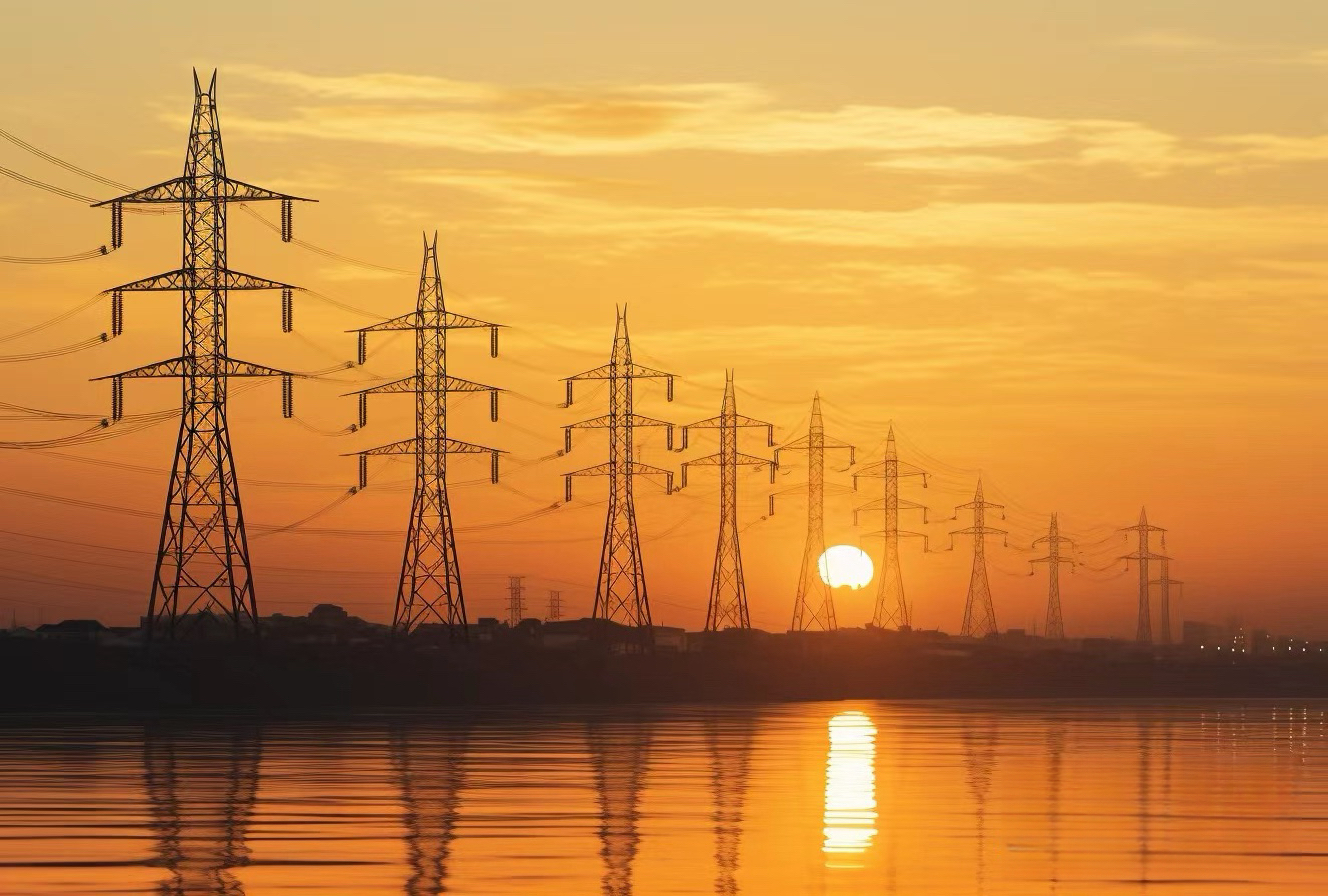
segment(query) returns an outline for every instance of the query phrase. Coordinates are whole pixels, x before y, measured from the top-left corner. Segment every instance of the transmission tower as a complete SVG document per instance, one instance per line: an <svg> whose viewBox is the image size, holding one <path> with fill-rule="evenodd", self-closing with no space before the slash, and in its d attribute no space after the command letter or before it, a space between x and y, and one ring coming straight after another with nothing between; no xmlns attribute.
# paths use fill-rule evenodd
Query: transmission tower
<svg viewBox="0 0 1328 896"><path fill-rule="evenodd" d="M526 607L524 597L523 576L509 576L509 602L508 613L509 625L515 629L524 617Z"/></svg>
<svg viewBox="0 0 1328 896"><path fill-rule="evenodd" d="M1166 533L1166 529L1149 525L1146 515L1146 508L1141 508L1139 521L1135 526L1124 527L1119 531L1136 533L1138 541L1137 552L1118 558L1126 561L1137 560L1139 565L1139 602L1136 641L1140 643L1152 643L1151 613L1149 599L1149 561L1167 559L1161 554L1153 553L1150 548L1150 532ZM1165 551L1165 534L1161 538L1161 546Z"/></svg>
<svg viewBox="0 0 1328 896"><path fill-rule="evenodd" d="M1045 628L1045 637L1049 639L1064 639L1064 634L1059 587L1059 568L1062 563L1074 563L1073 559L1061 556L1060 545L1065 544L1073 545L1072 540L1059 534L1057 514L1053 513L1051 517L1048 535L1038 539L1032 543L1033 548L1042 543L1048 544L1048 553L1046 557L1029 560L1030 564L1047 563L1049 576L1049 592Z"/></svg>
<svg viewBox="0 0 1328 896"><path fill-rule="evenodd" d="M546 621L556 621L561 620L562 616L561 597L561 591L557 590L549 590L548 595L548 608Z"/></svg>
<svg viewBox="0 0 1328 896"><path fill-rule="evenodd" d="M370 394L415 394L415 433L414 437L358 452L359 489L368 486L367 457L415 455L415 484L392 626L393 635L408 635L424 624L443 624L454 639L467 637L467 618L447 489L447 458L449 454L490 455L490 481L498 482L498 450L447 437L447 393L489 393L491 421L498 419L498 389L448 375L446 367L447 331L455 329L487 329L490 334L490 355L498 356L498 325L447 311L439 268L436 231L431 243L426 234L416 311L353 331L358 337L357 360L363 365L367 356L367 333L410 330L415 332L415 372L412 376L354 392L359 401L359 427L367 425L367 399Z"/></svg>
<svg viewBox="0 0 1328 896"><path fill-rule="evenodd" d="M820 574L819 562L826 549L824 530L824 454L826 449L847 449L850 453L850 467L855 463L855 450L852 445L825 437L819 394L814 393L808 435L775 450L775 467L779 466L779 452L786 450L806 450L808 454L808 529L792 621L791 630L799 632L814 628L831 632L837 628L831 588Z"/></svg>
<svg viewBox="0 0 1328 896"><path fill-rule="evenodd" d="M926 473L916 466L898 461L894 432L892 425L888 431L884 460L864 467L854 474L853 485L856 490L858 477L882 478L884 485L883 498L860 507L854 511L854 521L856 526L860 511L883 510L885 525L880 533L884 538L883 556L880 569L878 592L872 624L877 627L911 628L912 614L904 592L898 546L899 537L919 537L924 539L924 550L927 542L926 534L899 530L898 514L901 508L922 510L925 524L927 508L923 505L899 498L899 477L922 476L923 488L927 486Z"/></svg>
<svg viewBox="0 0 1328 896"><path fill-rule="evenodd" d="M681 468L682 486L686 488L688 468L693 465L718 467L720 474L720 515L718 539L704 631L712 632L730 628L747 629L751 628L741 558L737 520L737 471L739 467L768 467L772 485L776 474L773 461L738 452L738 428L743 427L763 427L766 431L768 448L774 445L772 424L737 414L733 372L728 370L720 415L682 427L682 447L687 448L690 429L718 429L720 434L720 452L683 463Z"/></svg>
<svg viewBox="0 0 1328 896"><path fill-rule="evenodd" d="M673 472L635 461L633 451L633 430L640 426L666 426L668 447L672 449L673 425L664 421L635 414L633 403L633 382L641 378L665 378L667 385L667 399L672 402L674 375L633 363L625 307L619 309L610 363L565 379L567 407L573 403L573 383L585 380L605 380L609 381L609 414L564 427L566 452L571 452L573 429L609 429L609 461L565 475L565 497L571 501L573 476L609 476L609 499L593 617L639 627L647 644L652 641L651 618L633 498L633 477L637 475L664 475L667 493L672 493Z"/></svg>
<svg viewBox="0 0 1328 896"><path fill-rule="evenodd" d="M227 422L227 384L230 377L282 376L283 415L292 416L291 373L228 356L227 297L230 290L282 290L284 324L288 319L291 285L234 271L227 267L227 202L280 201L283 241L291 240L291 207L298 197L266 190L231 178L226 173L216 100L216 72L204 91L194 71L194 110L182 176L95 205L111 208L114 244L119 245L124 204L180 205L183 217L183 256L181 268L111 288L114 331L121 329L123 293L133 291L179 291L183 298L183 343L181 356L98 379L112 379L112 418L122 418L124 379L172 377L182 380L181 424L169 484L146 621L146 637L176 638L199 620L228 619L236 637L257 635L258 615L240 495Z"/></svg>
<svg viewBox="0 0 1328 896"><path fill-rule="evenodd" d="M1172 643L1171 627L1170 592L1171 586L1183 586L1183 582L1170 577L1169 570L1170 557L1160 557L1160 579L1151 580L1150 584L1156 584L1160 586L1160 644L1167 645Z"/></svg>
<svg viewBox="0 0 1328 896"><path fill-rule="evenodd" d="M958 506L955 510L972 510L974 519L973 526L952 532L952 540L954 535L972 535L974 539L973 563L960 635L965 637L984 636L998 632L991 592L987 574L985 555L985 540L988 535L1007 535L1006 531L986 526L986 509L1003 509L1003 505L984 501L982 481L979 476L974 501Z"/></svg>

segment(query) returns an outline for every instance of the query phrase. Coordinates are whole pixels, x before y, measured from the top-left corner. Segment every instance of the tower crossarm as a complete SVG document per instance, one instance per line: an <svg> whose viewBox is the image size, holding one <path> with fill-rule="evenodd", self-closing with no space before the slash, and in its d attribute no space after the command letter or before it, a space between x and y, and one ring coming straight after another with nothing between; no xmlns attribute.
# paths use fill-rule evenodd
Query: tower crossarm
<svg viewBox="0 0 1328 896"><path fill-rule="evenodd" d="M661 378L666 380L667 386L666 399L671 402L673 400L675 375L632 363L618 364L612 362L562 379L566 386L566 406L571 406L573 402L573 384L578 381L599 380L608 380L612 381L651 378Z"/></svg>
<svg viewBox="0 0 1328 896"><path fill-rule="evenodd" d="M980 508L987 509L1004 509L1004 505L987 502L983 500L977 500L956 506L956 511L961 510L976 510Z"/></svg>
<svg viewBox="0 0 1328 896"><path fill-rule="evenodd" d="M864 512L888 510L892 499L897 510L919 510L923 512L923 523L928 523L927 514L929 507L920 503L897 497L891 499L879 498L854 508L854 525L858 526L859 515Z"/></svg>
<svg viewBox="0 0 1328 896"><path fill-rule="evenodd" d="M202 282L197 270L178 269L173 271L151 276L103 290L103 294L136 291L178 291L188 289L221 288L229 290L300 289L290 284L227 269L217 271L221 281L217 284Z"/></svg>
<svg viewBox="0 0 1328 896"><path fill-rule="evenodd" d="M373 448L351 453L345 456L400 456L416 454L419 448L419 441L413 437ZM495 455L505 453L503 450L448 438L444 442L445 451L449 454L486 454Z"/></svg>
<svg viewBox="0 0 1328 896"><path fill-rule="evenodd" d="M812 446L809 436L804 436L800 438L775 449L773 461L777 469L780 465L779 456L780 452L785 451L823 450L836 449L847 449L850 453L849 465L855 464L856 452L856 446L828 437L824 437L824 444L818 448Z"/></svg>
<svg viewBox="0 0 1328 896"><path fill-rule="evenodd" d="M1032 559L1028 561L1030 564L1039 563L1068 563L1073 565L1076 563L1072 558L1049 555L1045 557Z"/></svg>
<svg viewBox="0 0 1328 896"><path fill-rule="evenodd" d="M352 333L430 329L488 329L495 331L505 326L475 318L446 311L427 310L423 312L415 311L371 325L346 331Z"/></svg>
<svg viewBox="0 0 1328 896"><path fill-rule="evenodd" d="M347 393L346 396L358 395L416 393L422 391L419 375L413 375L404 378ZM486 392L493 395L506 390L452 376L447 376L440 379L440 389L450 393L471 393Z"/></svg>
<svg viewBox="0 0 1328 896"><path fill-rule="evenodd" d="M215 359L219 362L216 369L199 370L198 360L211 360L206 358L177 357L113 374L93 378L93 382L111 379L187 377L202 375L232 377L258 377L265 376L302 377L300 374L226 357Z"/></svg>
<svg viewBox="0 0 1328 896"><path fill-rule="evenodd" d="M639 462L630 462L617 469L611 461L599 464L564 474L565 486L565 500L570 501L572 497L572 478L577 477L587 477L624 475L633 476L640 475L665 477L666 493L672 494L674 472Z"/></svg>
<svg viewBox="0 0 1328 896"><path fill-rule="evenodd" d="M689 460L681 464L681 488L687 487L688 469L694 466L723 468L727 463L735 467L755 467L768 468L773 484L775 476L775 467L773 461L736 451L727 462L723 453L717 453Z"/></svg>
<svg viewBox="0 0 1328 896"><path fill-rule="evenodd" d="M924 543L924 551L929 551L930 536L926 533L917 532L906 530L895 530L893 531L881 530L869 533L866 533L865 537L887 537L896 536L901 538L914 537L922 538Z"/></svg>
<svg viewBox="0 0 1328 896"><path fill-rule="evenodd" d="M896 460L883 460L864 465L854 472L853 477L856 485L857 478L886 478L889 474L887 463L894 464L898 471L894 474L899 477L920 476L924 477L924 487L926 487L926 478L928 474L920 468L912 464Z"/></svg>
<svg viewBox="0 0 1328 896"><path fill-rule="evenodd" d="M609 414L597 417L564 426L564 451L569 453L572 449L572 431L576 429L610 429L615 425L613 415ZM632 427L666 427L667 448L673 449L674 424L666 421L633 413L626 416L628 425Z"/></svg>
<svg viewBox="0 0 1328 896"><path fill-rule="evenodd" d="M266 201L271 200L311 202L318 201L266 189L233 178L223 177L206 179L203 190L198 189L198 178L178 177L110 199L94 203L91 207L103 207L120 204L183 203L220 200L230 202Z"/></svg>
<svg viewBox="0 0 1328 896"><path fill-rule="evenodd" d="M951 531L950 535L972 535L976 536L995 535L1004 535L1008 534L1007 530L1003 530L985 525L980 527L976 526Z"/></svg>
<svg viewBox="0 0 1328 896"><path fill-rule="evenodd" d="M1162 554L1150 551L1143 552L1136 551L1132 553L1118 557L1117 559L1127 561L1132 560L1141 561L1145 560L1149 561L1156 560L1170 560L1170 557Z"/></svg>

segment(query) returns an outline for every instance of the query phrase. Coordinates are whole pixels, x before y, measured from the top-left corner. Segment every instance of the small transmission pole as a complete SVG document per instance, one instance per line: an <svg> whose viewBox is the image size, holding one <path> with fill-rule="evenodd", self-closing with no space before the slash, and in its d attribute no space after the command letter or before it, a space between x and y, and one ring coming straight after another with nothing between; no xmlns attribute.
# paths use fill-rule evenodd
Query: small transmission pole
<svg viewBox="0 0 1328 896"><path fill-rule="evenodd" d="M1137 552L1118 558L1126 561L1137 560L1139 565L1139 602L1136 641L1140 643L1152 643L1151 612L1149 598L1149 560L1165 560L1162 554L1153 553L1150 548L1150 533L1154 532L1165 533L1165 529L1149 525L1146 514L1146 508L1141 508L1139 522L1134 526L1121 528L1122 532L1135 532L1138 540ZM1161 546L1165 551L1165 534L1161 535Z"/></svg>
<svg viewBox="0 0 1328 896"><path fill-rule="evenodd" d="M368 486L367 457L415 455L415 485L392 627L393 635L408 635L425 623L446 625L453 638L467 637L467 619L446 481L448 454L487 454L490 458L490 480L498 482L498 450L447 437L447 396L449 392L489 393L491 419L498 420L498 389L447 375L446 363L447 331L454 329L489 329L491 357L498 356L498 325L448 312L440 275L436 232L431 243L426 235L416 311L357 330L359 364L366 360L367 333L408 330L415 331L415 375L352 393L359 399L359 427L367 424L367 397L372 394L415 394L415 435L411 438L358 452L360 490Z"/></svg>
<svg viewBox="0 0 1328 896"><path fill-rule="evenodd" d="M772 484L776 475L773 461L738 452L738 428L743 427L763 427L766 431L768 448L774 445L772 424L737 414L733 372L728 370L720 415L682 427L682 447L686 449L690 430L696 428L718 429L720 434L720 452L683 463L681 468L682 486L686 488L688 468L693 465L718 467L720 474L720 515L718 539L704 631L713 632L729 628L750 629L750 623L737 526L737 471L740 466L768 467Z"/></svg>
<svg viewBox="0 0 1328 896"><path fill-rule="evenodd" d="M904 592L898 546L899 537L922 537L926 546L927 536L922 533L899 530L898 514L901 508L922 510L925 524L927 508L923 505L899 498L899 477L922 476L923 488L927 486L926 473L916 466L898 461L894 432L892 425L888 431L884 460L865 466L854 474L853 481L856 490L858 477L882 478L884 485L884 498L865 504L854 512L855 525L861 510L883 510L885 526L880 534L885 538L876 604L872 624L877 627L908 628L912 626L912 614Z"/></svg>
<svg viewBox="0 0 1328 896"><path fill-rule="evenodd" d="M1004 506L984 501L982 481L979 476L974 501L958 506L956 510L972 510L974 519L973 527L953 531L950 535L972 535L974 539L973 563L960 635L966 637L983 636L998 633L993 601L987 574L985 555L985 540L987 535L1007 535L1006 531L986 526L985 515L987 509L1003 509Z"/></svg>
<svg viewBox="0 0 1328 896"><path fill-rule="evenodd" d="M515 629L524 617L526 607L524 597L523 576L509 576L509 606L508 611L509 625Z"/></svg>
<svg viewBox="0 0 1328 896"><path fill-rule="evenodd" d="M548 607L546 621L557 621L562 619L561 591L551 589L548 593Z"/></svg>
<svg viewBox="0 0 1328 896"><path fill-rule="evenodd" d="M566 405L573 404L573 382L588 380L608 380L610 387L610 413L564 427L566 452L572 451L572 430L586 428L609 429L610 459L605 463L565 474L565 498L571 501L573 476L608 476L609 498L600 565L592 617L639 627L648 645L654 639L633 497L633 477L637 475L664 475L668 494L672 492L672 472L636 461L633 454L633 430L640 426L666 426L668 447L672 448L673 424L634 413L633 384L637 378L665 378L667 385L667 399L672 402L674 375L633 363L625 307L618 310L613 348L609 364L566 378Z"/></svg>
<svg viewBox="0 0 1328 896"><path fill-rule="evenodd" d="M224 618L238 637L257 634L258 615L244 521L227 420L227 384L230 377L282 376L283 415L291 417L291 373L235 359L228 354L227 299L230 290L281 289L284 309L293 286L228 269L226 205L231 202L280 201L285 242L290 240L291 204L299 198L271 191L230 178L226 173L216 101L216 72L204 91L194 71L194 112L182 176L95 205L110 207L117 244L124 204L180 205L183 215L183 262L181 268L111 288L115 330L121 328L124 291L179 291L183 297L183 348L178 357L100 378L112 380L113 420L122 418L124 378L179 377L183 388L181 424L169 485L147 616L147 639L182 635L190 620Z"/></svg>
<svg viewBox="0 0 1328 896"><path fill-rule="evenodd" d="M1064 639L1064 634L1059 587L1059 568L1062 563L1074 563L1073 559L1061 555L1060 545L1065 544L1073 545L1072 540L1059 534L1058 515L1053 513L1051 517L1048 535L1033 541L1033 547L1044 543L1048 545L1048 553L1046 557L1029 560L1030 564L1047 563L1049 576L1049 592L1044 634L1047 639Z"/></svg>
<svg viewBox="0 0 1328 896"><path fill-rule="evenodd" d="M775 450L775 466L779 466L779 452L786 450L806 450L808 454L808 528L791 627L796 632L811 630L834 631L837 627L832 593L829 585L820 575L819 562L826 549L824 529L824 454L826 449L847 449L850 453L850 467L855 463L855 450L853 446L825 436L819 393L814 393L808 435Z"/></svg>
<svg viewBox="0 0 1328 896"><path fill-rule="evenodd" d="M1171 627L1170 590L1171 586L1183 586L1183 582L1170 577L1169 570L1170 557L1160 557L1160 578L1149 583L1160 585L1160 644L1167 645L1172 644Z"/></svg>

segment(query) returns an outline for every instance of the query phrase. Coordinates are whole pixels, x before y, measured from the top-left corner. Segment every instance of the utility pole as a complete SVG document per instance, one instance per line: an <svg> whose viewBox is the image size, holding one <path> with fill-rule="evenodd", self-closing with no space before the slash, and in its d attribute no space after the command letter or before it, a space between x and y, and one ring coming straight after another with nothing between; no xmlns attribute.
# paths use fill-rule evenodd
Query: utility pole
<svg viewBox="0 0 1328 896"><path fill-rule="evenodd" d="M986 636L998 632L985 558L985 540L988 535L1007 535L1006 530L988 527L985 522L987 509L1003 509L1003 505L984 501L982 481L979 476L974 501L956 507L956 513L960 510L972 510L974 522L971 527L951 532L952 540L954 535L971 535L974 539L973 562L960 635L964 637Z"/></svg>
<svg viewBox="0 0 1328 896"><path fill-rule="evenodd" d="M925 525L927 508L923 505L899 498L899 477L921 476L924 489L927 485L926 473L916 466L898 461L895 438L892 425L888 431L885 455L882 461L865 466L853 475L853 486L856 491L859 477L882 478L884 485L884 496L853 511L856 526L860 511L883 510L885 525L880 533L884 538L883 556L880 569L877 599L872 624L879 628L912 628L912 614L904 592L898 548L900 536L923 538L926 550L927 536L922 533L899 530L898 514L901 508L922 510Z"/></svg>
<svg viewBox="0 0 1328 896"><path fill-rule="evenodd" d="M548 593L548 608L546 621L557 621L562 618L561 595L561 591L551 589Z"/></svg>
<svg viewBox="0 0 1328 896"><path fill-rule="evenodd" d="M498 420L498 389L448 375L446 363L447 331L455 329L488 329L491 358L498 353L498 325L447 311L439 268L436 231L432 242L425 236L416 311L357 330L357 361L363 365L367 356L367 333L412 330L415 335L415 371L414 375L349 394L358 396L358 421L361 428L368 424L367 397L374 394L415 394L415 433L413 437L355 453L358 458L360 490L368 486L367 463L369 457L415 455L414 489L392 625L393 636L408 636L423 624L445 624L452 639L467 639L467 618L447 489L447 458L449 454L489 455L491 482L498 482L498 450L447 437L447 394L488 392L491 422Z"/></svg>
<svg viewBox="0 0 1328 896"><path fill-rule="evenodd" d="M718 429L720 434L720 452L683 463L681 469L682 487L686 487L689 466L717 466L720 473L720 514L718 538L704 631L713 632L729 628L747 629L751 628L741 557L737 519L737 467L768 467L772 485L776 474L773 461L738 452L738 429L742 427L760 427L766 429L767 447L774 447L773 425L737 413L733 371L726 371L726 381L720 415L682 427L682 448L688 447L689 430L699 428Z"/></svg>
<svg viewBox="0 0 1328 896"><path fill-rule="evenodd" d="M1049 576L1049 593L1044 636L1049 639L1064 639L1064 634L1059 587L1059 568L1061 563L1074 563L1072 558L1061 556L1060 548L1061 544L1073 544L1072 540L1059 534L1057 513L1052 513L1048 535L1034 541L1031 546L1035 547L1044 543L1048 545L1048 553L1046 557L1030 560L1030 575L1032 574L1031 565L1037 563L1047 563Z"/></svg>
<svg viewBox="0 0 1328 896"><path fill-rule="evenodd" d="M298 197L263 189L227 176L216 102L216 72L204 91L194 71L194 110L182 176L97 204L111 208L114 246L120 245L124 204L179 205L183 216L183 256L181 268L111 288L113 327L117 335L123 320L123 293L134 291L181 292L183 299L183 342L180 356L98 379L112 379L112 419L123 416L123 381L128 378L179 378L182 382L182 413L146 618L146 638L182 636L199 620L225 619L237 639L258 634L258 613L238 482L227 422L227 384L230 377L281 376L283 416L292 416L292 376L289 372L232 358L228 353L227 300L229 290L282 290L283 323L289 323L291 285L228 269L226 205L231 202L280 201L283 242L291 239L292 204Z"/></svg>
<svg viewBox="0 0 1328 896"><path fill-rule="evenodd" d="M609 461L565 475L565 499L571 501L573 476L608 476L609 498L595 601L592 617L637 627L644 647L653 643L652 623L633 497L633 477L640 474L665 476L666 493L672 493L672 472L636 461L633 452L633 430L640 426L662 426L667 428L667 446L673 448L673 424L634 413L633 384L636 379L661 378L667 381L667 400L673 400L674 375L635 364L632 359L625 306L618 310L613 347L609 364L566 378L566 406L573 404L573 382L588 380L608 380L610 387L609 414L564 427L566 453L571 451L573 429L609 429Z"/></svg>
<svg viewBox="0 0 1328 896"><path fill-rule="evenodd" d="M808 433L796 441L775 450L774 463L778 469L780 450L806 450L808 454L808 528L791 627L791 631L799 632L811 630L833 631L837 628L832 593L829 585L820 575L819 562L826 549L824 529L824 454L827 449L847 449L850 454L849 466L855 464L855 448L850 444L828 438L825 433L818 391L814 395Z"/></svg>
<svg viewBox="0 0 1328 896"><path fill-rule="evenodd" d="M1169 570L1170 557L1160 557L1160 578L1149 582L1160 586L1160 643L1164 645L1171 645L1172 639L1170 621L1171 617L1170 602L1170 586L1183 586L1183 582L1170 577Z"/></svg>
<svg viewBox="0 0 1328 896"><path fill-rule="evenodd" d="M1121 528L1122 532L1135 532L1138 540L1138 548L1136 552L1118 558L1125 561L1128 569L1128 560L1137 560L1139 565L1139 599L1136 641L1145 644L1152 643L1151 613L1149 599L1149 561L1166 559L1162 554L1153 553L1150 548L1150 532L1166 533L1166 529L1149 525L1146 514L1146 508L1141 508L1139 522L1134 526ZM1161 538L1161 546L1165 551L1165 534Z"/></svg>
<svg viewBox="0 0 1328 896"><path fill-rule="evenodd" d="M524 599L523 576L509 576L509 606L508 610L509 624L512 628L516 628L524 617L526 607Z"/></svg>

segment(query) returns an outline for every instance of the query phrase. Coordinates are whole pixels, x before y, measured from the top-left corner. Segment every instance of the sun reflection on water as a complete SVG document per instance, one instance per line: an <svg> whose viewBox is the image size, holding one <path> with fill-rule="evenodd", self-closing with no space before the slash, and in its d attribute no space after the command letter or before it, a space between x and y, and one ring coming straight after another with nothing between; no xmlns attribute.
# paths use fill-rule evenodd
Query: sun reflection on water
<svg viewBox="0 0 1328 896"><path fill-rule="evenodd" d="M854 860L869 849L876 835L877 805L875 797L875 747L876 729L868 716L860 712L852 711L838 714L829 721L829 750L827 759L824 818L824 853L828 867L859 867L861 860Z"/></svg>

